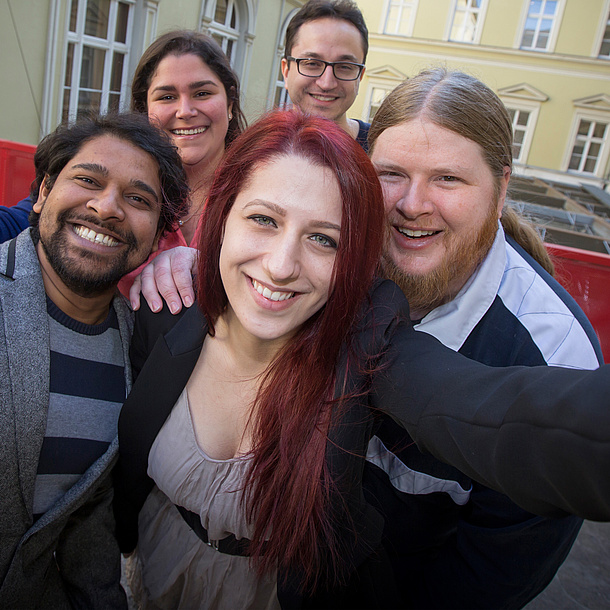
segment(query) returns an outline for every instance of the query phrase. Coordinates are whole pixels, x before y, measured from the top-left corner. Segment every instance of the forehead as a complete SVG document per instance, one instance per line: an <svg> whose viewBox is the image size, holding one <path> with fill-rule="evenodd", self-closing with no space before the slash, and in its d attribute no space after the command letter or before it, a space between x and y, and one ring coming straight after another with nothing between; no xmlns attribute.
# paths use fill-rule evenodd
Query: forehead
<svg viewBox="0 0 610 610"><path fill-rule="evenodd" d="M137 180L144 182L160 194L159 165L153 156L131 142L113 135L105 134L91 139L85 142L74 156L66 165L62 171L73 171L76 166L85 164L99 166L100 169L104 169L108 178L127 181L132 183Z"/></svg>
<svg viewBox="0 0 610 610"><path fill-rule="evenodd" d="M171 53L162 58L152 76L149 87L160 84L166 85L178 81L185 80L189 82L195 82L205 80L209 80L221 85L220 77L197 55L192 53L180 54Z"/></svg>
<svg viewBox="0 0 610 610"><path fill-rule="evenodd" d="M342 212L342 196L336 176L330 168L318 165L301 156L289 154L275 157L253 169L248 181L244 184L237 196L234 208L246 205L253 199L258 199L275 204L285 209L287 213L303 214L304 217L327 221L340 224Z"/></svg>
<svg viewBox="0 0 610 610"><path fill-rule="evenodd" d="M330 60L353 58L358 64L364 60L364 49L361 35L357 28L351 22L341 19L326 17L305 22L296 32L291 52L293 56L311 55Z"/></svg>
<svg viewBox="0 0 610 610"><path fill-rule="evenodd" d="M428 120L417 118L388 128L379 135L375 143L371 157L374 162L389 162L400 164L414 160L427 165L434 165L445 163L458 163L462 166L467 165L486 167L486 163L481 145L453 131L438 125Z"/></svg>

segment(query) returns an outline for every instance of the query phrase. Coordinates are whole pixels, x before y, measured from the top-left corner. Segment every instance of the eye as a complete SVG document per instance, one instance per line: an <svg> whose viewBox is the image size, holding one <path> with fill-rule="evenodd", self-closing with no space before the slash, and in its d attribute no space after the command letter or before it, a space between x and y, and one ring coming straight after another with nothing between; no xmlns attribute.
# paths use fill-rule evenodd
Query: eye
<svg viewBox="0 0 610 610"><path fill-rule="evenodd" d="M336 249L337 247L337 242L333 239L326 235L322 234L315 234L310 236L310 239L314 242L324 247Z"/></svg>
<svg viewBox="0 0 610 610"><path fill-rule="evenodd" d="M152 209L153 205L148 198L137 195L127 195L126 197L133 206L134 207L142 209Z"/></svg>
<svg viewBox="0 0 610 610"><path fill-rule="evenodd" d="M209 91L200 91L195 93L194 97L203 98L207 97L213 94Z"/></svg>
<svg viewBox="0 0 610 610"><path fill-rule="evenodd" d="M86 186L98 186L98 183L93 179L89 177L85 176L77 176L76 175L75 180L82 183Z"/></svg>
<svg viewBox="0 0 610 610"><path fill-rule="evenodd" d="M457 182L460 180L457 177L449 175L443 175L445 176L440 176L439 179L442 182Z"/></svg>
<svg viewBox="0 0 610 610"><path fill-rule="evenodd" d="M264 227L275 227L277 226L275 222L271 217L259 214L255 214L247 217L251 220Z"/></svg>

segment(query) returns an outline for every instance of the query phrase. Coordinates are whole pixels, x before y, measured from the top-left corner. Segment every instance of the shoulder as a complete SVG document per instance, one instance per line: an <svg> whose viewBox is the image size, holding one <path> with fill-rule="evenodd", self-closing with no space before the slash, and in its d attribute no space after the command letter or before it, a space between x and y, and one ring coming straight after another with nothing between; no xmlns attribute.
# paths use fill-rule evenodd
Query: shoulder
<svg viewBox="0 0 610 610"><path fill-rule="evenodd" d="M573 368L595 368L602 363L601 349L593 328L583 312L568 292L519 246L508 237L506 266L498 294L502 304L518 321L522 325L541 352L546 363Z"/></svg>
<svg viewBox="0 0 610 610"><path fill-rule="evenodd" d="M358 132L356 137L356 141L361 145L365 152L368 152L368 135L370 127L370 124L365 122L358 119L353 119L358 125Z"/></svg>

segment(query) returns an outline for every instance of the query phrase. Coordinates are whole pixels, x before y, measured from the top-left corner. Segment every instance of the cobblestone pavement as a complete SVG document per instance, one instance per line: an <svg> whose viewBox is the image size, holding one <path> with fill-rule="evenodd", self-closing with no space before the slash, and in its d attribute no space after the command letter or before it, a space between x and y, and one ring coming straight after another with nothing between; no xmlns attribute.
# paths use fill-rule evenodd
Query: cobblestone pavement
<svg viewBox="0 0 610 610"><path fill-rule="evenodd" d="M525 607L528 610L610 610L610 523L585 522L568 557L547 589Z"/></svg>

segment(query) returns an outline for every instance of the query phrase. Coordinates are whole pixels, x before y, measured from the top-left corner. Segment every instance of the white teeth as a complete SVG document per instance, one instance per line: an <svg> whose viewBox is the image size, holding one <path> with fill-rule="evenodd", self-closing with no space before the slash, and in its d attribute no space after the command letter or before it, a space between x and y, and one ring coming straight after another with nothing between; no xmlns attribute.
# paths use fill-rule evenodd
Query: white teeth
<svg viewBox="0 0 610 610"><path fill-rule="evenodd" d="M399 228L399 232L409 237L413 237L415 238L429 236L434 235L437 231L414 230Z"/></svg>
<svg viewBox="0 0 610 610"><path fill-rule="evenodd" d="M252 279L252 284L256 291L263 296L268 299L274 301L283 301L293 297L295 292L278 292L280 291L271 292L268 288L263 286L259 283L256 280Z"/></svg>
<svg viewBox="0 0 610 610"><path fill-rule="evenodd" d="M198 127L200 128L184 129L179 129L171 130L173 134L178 135L196 135L204 132L209 128L207 127Z"/></svg>
<svg viewBox="0 0 610 610"><path fill-rule="evenodd" d="M79 236L93 243L100 244L110 247L115 247L121 244L118 241L108 235L99 233L80 225L73 225L74 232Z"/></svg>
<svg viewBox="0 0 610 610"><path fill-rule="evenodd" d="M336 99L336 97L334 96L328 96L312 94L312 97L321 101L332 101Z"/></svg>

